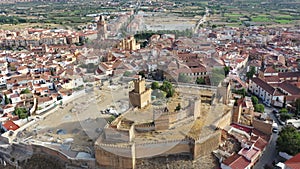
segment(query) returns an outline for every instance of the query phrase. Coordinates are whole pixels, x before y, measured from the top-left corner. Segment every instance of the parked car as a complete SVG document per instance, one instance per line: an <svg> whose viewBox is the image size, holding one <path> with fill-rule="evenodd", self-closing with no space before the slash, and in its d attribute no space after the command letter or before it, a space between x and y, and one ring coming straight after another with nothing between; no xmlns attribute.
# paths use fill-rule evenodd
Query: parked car
<svg viewBox="0 0 300 169"><path fill-rule="evenodd" d="M273 128L272 131L274 133L278 133L278 129L277 128Z"/></svg>
<svg viewBox="0 0 300 169"><path fill-rule="evenodd" d="M271 107L270 103L269 103L265 101L266 102L263 102L264 105L268 107Z"/></svg>
<svg viewBox="0 0 300 169"><path fill-rule="evenodd" d="M272 109L274 110L272 111L275 115L279 113L280 112L276 109Z"/></svg>

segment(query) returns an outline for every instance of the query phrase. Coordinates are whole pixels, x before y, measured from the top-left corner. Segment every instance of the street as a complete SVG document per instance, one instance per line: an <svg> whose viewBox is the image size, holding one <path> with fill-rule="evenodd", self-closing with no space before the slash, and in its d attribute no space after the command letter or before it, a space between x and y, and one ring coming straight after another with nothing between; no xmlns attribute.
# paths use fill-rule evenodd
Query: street
<svg viewBox="0 0 300 169"><path fill-rule="evenodd" d="M273 161L277 159L278 155L278 153L276 149L276 141L278 137L278 133L273 133L271 137L271 140L267 146L265 151L258 162L256 164L254 167L254 169L263 169L266 164L272 164ZM278 130L280 131L283 126L278 123L278 121L272 112L273 108L265 107L265 112L269 114L272 119L278 124Z"/></svg>

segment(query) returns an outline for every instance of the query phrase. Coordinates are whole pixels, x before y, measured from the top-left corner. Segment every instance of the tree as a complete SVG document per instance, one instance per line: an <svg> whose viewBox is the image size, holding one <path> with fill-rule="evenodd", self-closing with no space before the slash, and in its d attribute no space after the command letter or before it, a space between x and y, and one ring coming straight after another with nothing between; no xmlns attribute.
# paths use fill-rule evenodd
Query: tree
<svg viewBox="0 0 300 169"><path fill-rule="evenodd" d="M179 102L175 109L175 111L177 111L181 110L181 106Z"/></svg>
<svg viewBox="0 0 300 169"><path fill-rule="evenodd" d="M279 136L277 140L276 144L278 151L283 152L285 152L291 155L294 155L300 152L300 134L295 127L289 125L285 127L280 131Z"/></svg>
<svg viewBox="0 0 300 169"><path fill-rule="evenodd" d="M254 75L256 71L254 66L251 66L250 69L251 70L246 73L246 78L247 76L248 80L254 77L252 76Z"/></svg>
<svg viewBox="0 0 300 169"><path fill-rule="evenodd" d="M133 73L129 71L125 71L123 74L123 76L128 77L132 75Z"/></svg>
<svg viewBox="0 0 300 169"><path fill-rule="evenodd" d="M226 76L228 75L230 71L230 67L226 66L224 68L225 77Z"/></svg>
<svg viewBox="0 0 300 169"><path fill-rule="evenodd" d="M297 116L300 112L300 99L298 99L295 101L296 112Z"/></svg>
<svg viewBox="0 0 300 169"><path fill-rule="evenodd" d="M256 96L252 96L251 98L253 105L259 104L258 103L259 101L257 97Z"/></svg>
<svg viewBox="0 0 300 169"><path fill-rule="evenodd" d="M26 108L16 108L15 110L15 114L18 115L19 119L24 119L28 117L27 111Z"/></svg>
<svg viewBox="0 0 300 169"><path fill-rule="evenodd" d="M239 90L234 90L236 89L232 90L232 92L243 96L244 98L246 95L246 89L243 88Z"/></svg>
<svg viewBox="0 0 300 169"><path fill-rule="evenodd" d="M205 79L201 77L197 77L196 82L196 84L206 84L205 81Z"/></svg>
<svg viewBox="0 0 300 169"><path fill-rule="evenodd" d="M189 83L191 80L191 78L184 74L180 73L178 78L178 82L187 83Z"/></svg>
<svg viewBox="0 0 300 169"><path fill-rule="evenodd" d="M5 101L5 105L10 104L10 100L8 98L6 94L4 95L5 99L4 97Z"/></svg>
<svg viewBox="0 0 300 169"><path fill-rule="evenodd" d="M160 90L161 90L167 93L167 96L166 97L168 98L173 96L175 92L175 89L174 89L172 84L170 82L166 81L165 80L161 86L160 85Z"/></svg>
<svg viewBox="0 0 300 169"><path fill-rule="evenodd" d="M27 88L23 90L19 93L22 94L27 94L32 92Z"/></svg>
<svg viewBox="0 0 300 169"><path fill-rule="evenodd" d="M258 112L263 113L264 111L264 105L262 104L256 104L254 107L256 112Z"/></svg>
<svg viewBox="0 0 300 169"><path fill-rule="evenodd" d="M288 110L285 108L283 108L278 112L283 113L288 113Z"/></svg>
<svg viewBox="0 0 300 169"><path fill-rule="evenodd" d="M108 118L107 122L108 120L108 123L110 123L116 119L116 117L112 115Z"/></svg>
<svg viewBox="0 0 300 169"><path fill-rule="evenodd" d="M159 83L157 82L152 82L151 87L152 90L159 89L160 87Z"/></svg>
<svg viewBox="0 0 300 169"><path fill-rule="evenodd" d="M285 120L292 118L292 115L287 112L289 111L285 108L283 108L279 111L280 115L280 119L283 121L287 121Z"/></svg>
<svg viewBox="0 0 300 169"><path fill-rule="evenodd" d="M143 71L141 71L137 74L139 75L143 78L145 78L145 72Z"/></svg>

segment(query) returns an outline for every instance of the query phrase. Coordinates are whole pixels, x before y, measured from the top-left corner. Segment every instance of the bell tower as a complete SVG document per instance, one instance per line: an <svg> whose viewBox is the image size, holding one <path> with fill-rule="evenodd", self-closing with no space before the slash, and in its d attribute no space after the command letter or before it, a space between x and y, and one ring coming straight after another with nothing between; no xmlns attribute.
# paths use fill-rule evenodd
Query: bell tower
<svg viewBox="0 0 300 169"><path fill-rule="evenodd" d="M104 16L100 15L100 17L97 23L98 39L107 39L107 27Z"/></svg>

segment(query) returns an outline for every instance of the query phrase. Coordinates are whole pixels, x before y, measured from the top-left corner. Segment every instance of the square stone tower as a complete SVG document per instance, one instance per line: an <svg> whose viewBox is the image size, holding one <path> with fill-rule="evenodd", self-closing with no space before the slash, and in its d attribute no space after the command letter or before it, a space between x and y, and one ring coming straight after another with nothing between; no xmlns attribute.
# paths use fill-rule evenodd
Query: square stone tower
<svg viewBox="0 0 300 169"><path fill-rule="evenodd" d="M129 100L131 105L135 107L143 108L147 106L151 101L151 89L146 89L145 83L145 79L142 79L140 76L138 79L134 80L134 88L133 90L129 92Z"/></svg>

